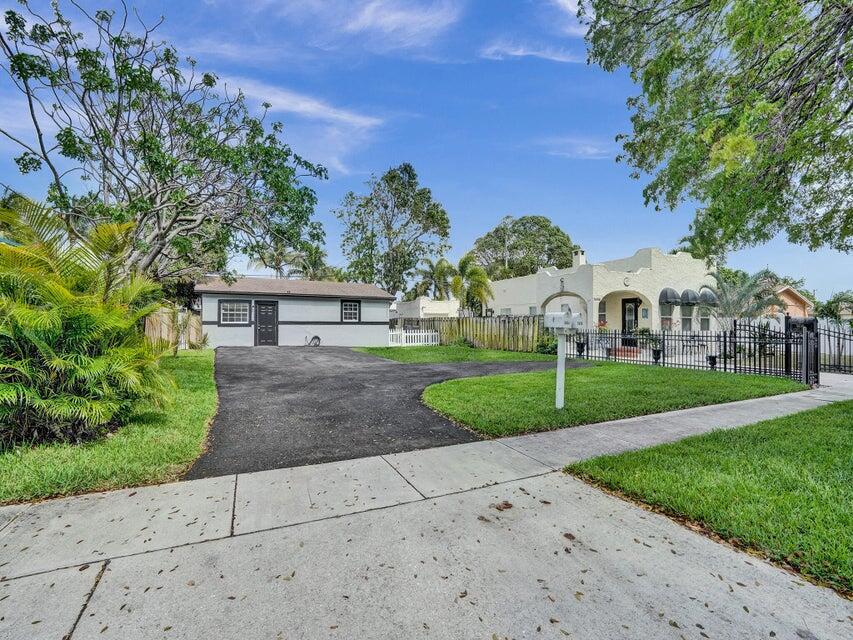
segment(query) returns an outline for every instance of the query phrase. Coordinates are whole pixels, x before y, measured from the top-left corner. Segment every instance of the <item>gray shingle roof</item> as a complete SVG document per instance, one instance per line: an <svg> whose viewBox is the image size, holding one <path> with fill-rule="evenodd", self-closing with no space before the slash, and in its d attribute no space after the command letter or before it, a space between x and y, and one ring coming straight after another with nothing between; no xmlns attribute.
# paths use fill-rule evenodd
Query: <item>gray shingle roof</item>
<svg viewBox="0 0 853 640"><path fill-rule="evenodd" d="M340 298L367 298L393 300L394 296L372 284L345 282L298 280L279 278L268 278L246 277L237 279L233 284L229 284L217 277L212 277L196 284L195 289L196 293L252 294L283 296L329 297Z"/></svg>

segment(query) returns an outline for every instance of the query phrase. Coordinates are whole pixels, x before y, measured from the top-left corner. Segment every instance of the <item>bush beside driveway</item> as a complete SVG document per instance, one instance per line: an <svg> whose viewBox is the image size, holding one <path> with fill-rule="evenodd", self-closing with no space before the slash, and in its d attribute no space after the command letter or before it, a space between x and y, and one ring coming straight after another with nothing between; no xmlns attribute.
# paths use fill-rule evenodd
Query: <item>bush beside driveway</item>
<svg viewBox="0 0 853 640"><path fill-rule="evenodd" d="M85 444L48 444L31 447L22 446L0 453L0 503L17 502L80 493L167 482L178 478L202 452L209 425L217 406L217 395L213 376L214 352L208 351L180 351L177 357L163 357L160 365L175 378L176 386L169 403L161 409L148 405L140 407L135 417L126 425L107 437Z"/></svg>

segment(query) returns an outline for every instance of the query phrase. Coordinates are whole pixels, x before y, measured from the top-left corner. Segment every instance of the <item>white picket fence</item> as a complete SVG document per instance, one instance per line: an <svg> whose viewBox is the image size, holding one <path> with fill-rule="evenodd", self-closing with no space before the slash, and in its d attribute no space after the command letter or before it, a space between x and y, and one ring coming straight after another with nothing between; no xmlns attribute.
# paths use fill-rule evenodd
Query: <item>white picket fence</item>
<svg viewBox="0 0 853 640"><path fill-rule="evenodd" d="M417 330L391 329L389 332L389 347L399 346L403 347L408 346L424 346L439 345L439 333L435 330Z"/></svg>

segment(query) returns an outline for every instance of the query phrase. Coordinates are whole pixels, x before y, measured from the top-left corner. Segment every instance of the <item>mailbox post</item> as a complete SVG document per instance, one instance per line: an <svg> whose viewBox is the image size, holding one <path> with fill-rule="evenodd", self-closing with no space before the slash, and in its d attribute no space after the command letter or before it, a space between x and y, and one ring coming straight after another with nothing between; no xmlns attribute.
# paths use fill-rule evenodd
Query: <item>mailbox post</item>
<svg viewBox="0 0 853 640"><path fill-rule="evenodd" d="M557 336L558 345L555 399L555 408L560 409L564 408L565 381L565 363L567 352L567 338L569 333L577 329L582 321L580 314L559 312L545 314L544 323L545 328L553 329Z"/></svg>

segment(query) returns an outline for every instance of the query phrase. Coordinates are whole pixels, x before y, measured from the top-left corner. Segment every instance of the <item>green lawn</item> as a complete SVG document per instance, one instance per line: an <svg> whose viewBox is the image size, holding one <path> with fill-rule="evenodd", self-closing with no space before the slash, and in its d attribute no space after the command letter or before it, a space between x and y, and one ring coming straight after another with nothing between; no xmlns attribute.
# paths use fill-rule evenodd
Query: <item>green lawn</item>
<svg viewBox="0 0 853 640"><path fill-rule="evenodd" d="M600 363L595 366L567 370L565 407L559 411L554 408L555 370L450 380L427 387L423 394L424 402L438 412L481 433L496 437L579 425L653 413L777 394L805 389L801 384L786 379L628 364Z"/></svg>
<svg viewBox="0 0 853 640"><path fill-rule="evenodd" d="M0 454L0 503L21 501L93 491L164 482L176 479L202 452L209 424L217 408L217 394L213 377L214 353L210 350L180 352L177 357L165 357L161 364L174 375L177 385L174 401L167 405L163 411L147 410L140 412L136 419L107 438L83 445L53 444L30 447L21 446Z"/></svg>
<svg viewBox="0 0 853 640"><path fill-rule="evenodd" d="M399 347L364 347L354 349L357 351L400 362L409 363L432 363L459 362L540 361L555 360L555 356L536 353L520 352L474 348L463 346L451 345L447 346Z"/></svg>
<svg viewBox="0 0 853 640"><path fill-rule="evenodd" d="M675 515L697 521L727 539L760 551L770 559L788 564L811 577L853 595L853 400L731 430L723 430L644 450L593 459L568 466L567 471L616 490Z"/></svg>

